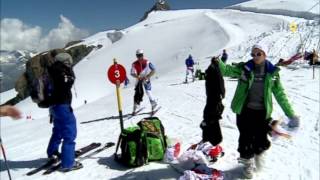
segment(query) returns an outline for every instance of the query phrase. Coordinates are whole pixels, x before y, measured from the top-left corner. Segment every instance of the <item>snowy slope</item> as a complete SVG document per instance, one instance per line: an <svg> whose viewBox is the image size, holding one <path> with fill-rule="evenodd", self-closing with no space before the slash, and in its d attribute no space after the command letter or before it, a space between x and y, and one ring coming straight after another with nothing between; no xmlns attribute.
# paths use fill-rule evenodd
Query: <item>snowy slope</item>
<svg viewBox="0 0 320 180"><path fill-rule="evenodd" d="M290 16L295 17L299 17L307 19L312 19L319 18L320 5L318 0L308 0L304 1L300 0L253 0L238 4L237 4L226 8L241 10L244 11L248 11L261 13L274 14Z"/></svg>
<svg viewBox="0 0 320 180"><path fill-rule="evenodd" d="M152 82L154 94L162 108L157 115L163 122L168 136L178 138L182 141L184 149L193 143L198 142L201 138L201 131L199 125L202 119L202 113L206 99L203 80L190 84L182 84L185 75L184 60L191 53L200 64L203 71L210 63L210 56L219 54L223 48L227 48L230 58L230 63L249 59L249 50L252 45L259 42L268 44L270 61L276 62L280 57L288 58L301 49L301 37L305 43L302 49L310 50L319 43L319 34L315 29L319 26L317 22L283 16L261 14L231 10L182 10L152 13L146 20L123 30L123 36L117 41L112 44L104 31L86 39L81 43L90 44L104 44L103 48L95 50L91 53L74 68L77 78L74 91L74 110L78 123L78 134L76 147L80 147L94 141L100 142L117 141L120 127L118 120L110 120L87 124L79 124L84 121L117 115L115 88L106 79L106 70L112 63L114 57L129 70L130 65L135 58L135 49L140 48L145 50L146 57L156 65L157 73ZM17 105L26 115L31 115L33 120L10 121L6 118L1 118L1 133L14 179L69 179L177 179L180 175L164 163L154 163L135 169L126 169L114 162L113 158L114 148L103 152L83 162L84 168L80 170L64 174L57 172L48 176L43 176L39 174L29 177L24 174L46 160L45 150L51 133L51 126L48 122L47 110L39 109L28 99ZM266 170L255 179L271 180L284 179L319 179L319 78L319 69L316 69L316 78L312 80L312 70L305 68L294 70L283 68L281 72L281 77L289 98L297 114L301 116L302 124L300 132L291 140L280 139L274 142L270 151ZM230 105L237 82L227 78L225 79L227 92L225 102L226 106L221 123L224 139L223 144L226 154L214 167L225 171L227 179L237 179L238 167L237 160L238 154L236 150L237 146L238 131L235 124L235 116L230 109ZM124 114L132 111L133 100L133 78L130 87L122 90ZM299 32L293 33L288 29L288 25L293 19L300 24ZM273 118L285 118L275 100ZM125 122L125 128L139 121L144 116L139 116ZM1 102L13 96L13 90L1 94ZM1 165L0 175L1 179L8 179L4 168L3 159ZM150 106L145 97L143 104L148 112ZM88 104L84 105L84 100L88 100Z"/></svg>

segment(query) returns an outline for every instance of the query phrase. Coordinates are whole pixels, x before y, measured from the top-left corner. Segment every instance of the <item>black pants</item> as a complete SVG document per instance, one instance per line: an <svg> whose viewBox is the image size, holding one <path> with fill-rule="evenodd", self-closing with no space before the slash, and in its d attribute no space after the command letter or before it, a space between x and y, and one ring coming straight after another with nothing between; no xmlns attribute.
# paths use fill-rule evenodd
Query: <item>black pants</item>
<svg viewBox="0 0 320 180"><path fill-rule="evenodd" d="M269 148L271 144L268 138L269 127L268 122L265 117L266 117L266 111L264 110L256 110L250 109L245 107L242 111L240 115L237 115L237 126L239 130L240 134L238 142L239 142L238 151L240 153L240 157L243 158L249 159L254 157L254 155L258 155L260 154Z"/></svg>
<svg viewBox="0 0 320 180"><path fill-rule="evenodd" d="M204 142L208 141L214 146L215 146L222 142L223 137L222 136L219 120L222 118L221 115L223 111L224 107L222 103L221 104L221 99L217 100L213 100L209 98L208 97L207 102L207 103L204 109L203 119L204 117L204 119L200 126L202 129L202 141Z"/></svg>
<svg viewBox="0 0 320 180"><path fill-rule="evenodd" d="M210 124L207 124L204 126L201 125L202 131L202 141L205 142L209 141L213 146L215 146L222 142L222 138L223 139L220 126L219 121L213 121L215 122L210 122Z"/></svg>

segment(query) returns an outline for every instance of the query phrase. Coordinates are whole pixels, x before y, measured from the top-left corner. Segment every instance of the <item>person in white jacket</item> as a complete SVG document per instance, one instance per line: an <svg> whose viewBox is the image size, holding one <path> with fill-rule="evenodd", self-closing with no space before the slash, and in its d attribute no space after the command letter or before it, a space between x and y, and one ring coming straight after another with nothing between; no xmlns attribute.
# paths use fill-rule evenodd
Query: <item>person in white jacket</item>
<svg viewBox="0 0 320 180"><path fill-rule="evenodd" d="M138 108L143 97L143 91L142 86L143 86L147 95L148 95L152 110L152 112L156 109L157 105L157 103L151 92L151 83L150 79L155 73L155 68L153 64L148 60L144 58L144 53L142 49L137 49L136 54L137 60L133 62L131 70L131 75L135 78L137 79L135 90L134 101L133 113L131 114L135 114L138 109Z"/></svg>

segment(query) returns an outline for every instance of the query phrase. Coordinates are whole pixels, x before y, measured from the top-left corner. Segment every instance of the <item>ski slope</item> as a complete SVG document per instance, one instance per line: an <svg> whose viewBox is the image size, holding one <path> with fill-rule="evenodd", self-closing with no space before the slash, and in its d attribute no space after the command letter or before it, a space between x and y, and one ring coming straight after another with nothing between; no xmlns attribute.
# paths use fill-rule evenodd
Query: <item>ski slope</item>
<svg viewBox="0 0 320 180"><path fill-rule="evenodd" d="M112 31L101 32L85 39L82 43L90 45L104 44L102 48L96 49L75 66L76 82L73 90L74 96L73 105L78 124L78 135L76 141L76 147L81 147L92 142L116 142L120 131L119 120L109 120L86 124L80 124L81 122L118 114L114 86L108 82L106 72L114 57L129 70L132 63L135 59L135 50L139 48L144 49L146 58L152 61L158 71L152 81L153 92L162 107L157 115L163 122L166 132L169 137L180 139L184 149L191 144L198 142L201 138L201 130L198 126L202 120L202 113L206 100L204 81L199 81L189 84L181 84L185 77L184 60L191 53L199 63L199 67L203 70L209 65L210 57L221 53L222 49L226 48L229 55L228 63L248 60L251 46L260 42L268 45L269 58L272 62L276 63L280 57L288 58L299 50L311 50L319 44L319 22L298 18L225 9L221 10L183 10L151 13L146 20L121 31L121 37L112 43L106 34L116 32ZM1 118L1 134L11 169L12 176L16 180L31 180L38 179L43 180L66 179L70 180L89 179L176 179L181 175L166 164L154 162L142 167L131 169L125 168L113 161L114 147L82 162L85 168L73 172L65 173L56 172L45 177L40 173L30 177L25 175L29 171L45 161L47 144L50 138L52 125L49 124L48 111L36 107L29 98L17 105L23 112L26 117L31 115L32 119L23 119L19 121L12 121L7 118ZM312 68L299 68L295 70L282 68L281 77L288 96L296 112L301 118L301 129L292 140L280 139L276 140L269 151L266 170L255 178L263 180L294 179L319 179L319 93L319 69L316 69L316 77L312 80ZM237 145L238 133L235 123L235 114L231 112L230 106L237 82L225 77L226 90L225 109L221 123L224 139L222 145L226 154L214 167L224 171L227 180L236 179L239 172ZM133 89L134 80L129 76L131 82L129 87L122 90L123 112L128 113L132 112L134 90ZM274 108L273 117L285 119L284 114L274 100ZM287 26L292 21L298 22L300 28L297 33L292 33ZM133 125L139 121L144 116L138 116L124 122L125 127ZM14 96L14 91L12 90L1 94L1 103ZM4 166L2 158L0 174L1 179L8 179ZM146 96L142 104L148 112L150 107ZM305 66L302 62L298 62L300 67ZM302 48L300 42L305 42ZM89 103L84 105L84 99Z"/></svg>

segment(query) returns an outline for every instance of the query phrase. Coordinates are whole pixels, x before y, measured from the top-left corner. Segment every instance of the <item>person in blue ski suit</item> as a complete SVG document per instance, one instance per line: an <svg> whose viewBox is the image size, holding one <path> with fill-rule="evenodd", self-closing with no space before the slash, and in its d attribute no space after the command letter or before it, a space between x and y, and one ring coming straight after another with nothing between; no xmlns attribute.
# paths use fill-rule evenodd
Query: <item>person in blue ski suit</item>
<svg viewBox="0 0 320 180"><path fill-rule="evenodd" d="M49 108L50 116L53 123L52 135L49 142L47 150L47 154L50 159L53 159L61 156L61 171L67 171L81 168L82 167L81 163L75 161L75 141L77 133L76 120L71 106L72 98L72 94L71 89L73 85L75 80L75 76L71 66L72 66L72 57L67 53L60 53L55 56L55 61L53 65L49 67L48 71L52 79L54 89L52 93L51 104ZM60 145L63 139L60 156L59 149Z"/></svg>
<svg viewBox="0 0 320 180"><path fill-rule="evenodd" d="M185 59L186 71L186 76L185 81L187 84L188 80L188 76L190 73L192 77L192 81L196 80L195 79L193 72L194 74L194 66L193 68L194 64L195 64L193 59L191 55L190 54L186 60Z"/></svg>

